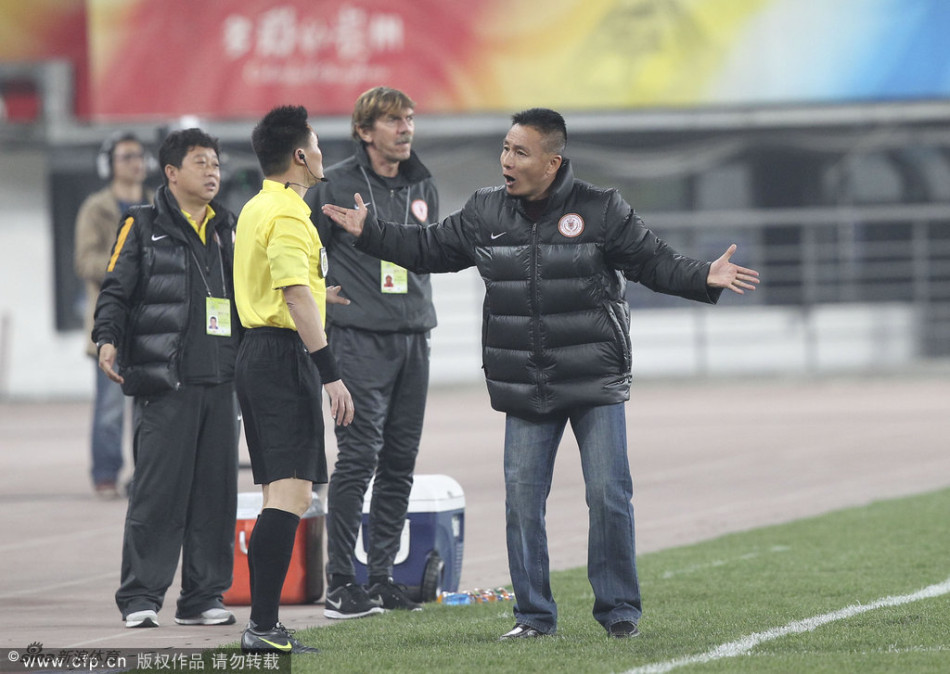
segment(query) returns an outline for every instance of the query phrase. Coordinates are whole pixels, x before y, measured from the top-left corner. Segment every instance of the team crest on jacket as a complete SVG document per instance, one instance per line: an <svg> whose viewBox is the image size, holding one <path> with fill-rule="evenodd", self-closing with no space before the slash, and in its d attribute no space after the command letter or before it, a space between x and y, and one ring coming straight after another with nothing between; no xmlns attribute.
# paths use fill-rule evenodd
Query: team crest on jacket
<svg viewBox="0 0 950 674"><path fill-rule="evenodd" d="M558 229L561 234L566 237L571 238L577 237L583 232L585 223L582 217L575 213L570 213L561 217L558 223Z"/></svg>
<svg viewBox="0 0 950 674"><path fill-rule="evenodd" d="M428 210L427 203L422 199L416 199L411 204L411 211L418 220L423 223L427 223Z"/></svg>

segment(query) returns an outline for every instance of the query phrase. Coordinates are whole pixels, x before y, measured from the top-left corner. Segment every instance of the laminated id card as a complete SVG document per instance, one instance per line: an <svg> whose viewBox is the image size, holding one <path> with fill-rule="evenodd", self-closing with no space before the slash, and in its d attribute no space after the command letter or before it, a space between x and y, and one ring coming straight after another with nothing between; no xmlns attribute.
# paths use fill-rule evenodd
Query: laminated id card
<svg viewBox="0 0 950 674"><path fill-rule="evenodd" d="M381 280L381 292L385 294L406 294L408 291L408 274L406 269L393 263L385 261L381 261L380 282Z"/></svg>
<svg viewBox="0 0 950 674"><path fill-rule="evenodd" d="M227 337L231 335L231 326L230 301L226 298L206 297L206 333L215 336Z"/></svg>

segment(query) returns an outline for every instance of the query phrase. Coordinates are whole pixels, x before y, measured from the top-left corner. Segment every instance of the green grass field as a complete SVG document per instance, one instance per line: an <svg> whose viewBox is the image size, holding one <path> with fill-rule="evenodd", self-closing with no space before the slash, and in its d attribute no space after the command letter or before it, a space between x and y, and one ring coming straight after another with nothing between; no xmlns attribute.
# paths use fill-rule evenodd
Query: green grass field
<svg viewBox="0 0 950 674"><path fill-rule="evenodd" d="M293 658L294 674L324 673L515 672L759 672L950 672L950 489L935 493L885 502L782 525L726 536L708 542L640 556L638 560L645 613L639 639L611 640L590 615L593 597L583 568L553 574L552 582L560 616L557 636L517 643L496 641L514 623L509 602L458 607L431 605L417 614L395 613L298 632L299 639L322 648L321 655ZM848 608L847 612L818 626L807 621ZM867 609L867 605L890 596L893 605ZM797 621L806 621L786 635L774 631ZM913 594L936 584L933 597L917 598Z"/></svg>

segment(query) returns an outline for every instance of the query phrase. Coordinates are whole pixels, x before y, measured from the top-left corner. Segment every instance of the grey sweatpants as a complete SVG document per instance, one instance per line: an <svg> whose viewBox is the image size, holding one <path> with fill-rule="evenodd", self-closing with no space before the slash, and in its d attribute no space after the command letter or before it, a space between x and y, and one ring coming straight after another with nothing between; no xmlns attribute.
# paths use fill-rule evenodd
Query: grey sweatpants
<svg viewBox="0 0 950 674"><path fill-rule="evenodd" d="M379 333L349 328L334 327L330 334L329 344L338 362L343 380L353 398L356 412L352 425L336 427L338 455L328 488L328 575L354 576L353 556L362 516L362 505L369 481L375 475L369 520L368 569L370 576L391 576L406 515L423 423L429 376L429 333Z"/></svg>

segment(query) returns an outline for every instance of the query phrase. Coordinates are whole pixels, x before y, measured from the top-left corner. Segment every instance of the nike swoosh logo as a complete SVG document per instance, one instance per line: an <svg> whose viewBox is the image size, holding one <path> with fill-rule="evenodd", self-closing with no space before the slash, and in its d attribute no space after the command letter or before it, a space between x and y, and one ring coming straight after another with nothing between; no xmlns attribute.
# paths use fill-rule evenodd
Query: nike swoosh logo
<svg viewBox="0 0 950 674"><path fill-rule="evenodd" d="M283 644L277 643L264 638L260 638L260 640L269 645L279 650L288 652L292 650L292 645L289 641Z"/></svg>
<svg viewBox="0 0 950 674"><path fill-rule="evenodd" d="M490 240L495 240L506 234L506 232L502 232L497 234L492 233L490 236Z"/></svg>
<svg viewBox="0 0 950 674"><path fill-rule="evenodd" d="M168 235L161 235L157 236L153 234L151 237L152 242L153 241L157 241L168 237Z"/></svg>
<svg viewBox="0 0 950 674"><path fill-rule="evenodd" d="M332 599L327 598L326 603L335 609L339 609L341 607L342 603L342 599L339 599L335 601L331 600Z"/></svg>

